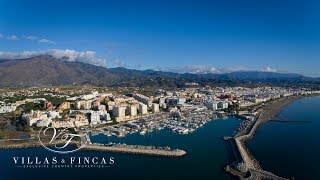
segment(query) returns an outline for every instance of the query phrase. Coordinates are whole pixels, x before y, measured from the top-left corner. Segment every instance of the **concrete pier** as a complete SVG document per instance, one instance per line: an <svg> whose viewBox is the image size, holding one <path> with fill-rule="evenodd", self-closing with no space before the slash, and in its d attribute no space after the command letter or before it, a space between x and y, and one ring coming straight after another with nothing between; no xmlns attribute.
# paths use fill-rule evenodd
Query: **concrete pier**
<svg viewBox="0 0 320 180"><path fill-rule="evenodd" d="M186 151L178 149L172 149L164 147L145 146L137 145L114 145L110 146L101 144L87 144L80 150L89 150L100 151L113 152L120 153L137 154L155 156L175 157L180 157L186 155Z"/></svg>
<svg viewBox="0 0 320 180"><path fill-rule="evenodd" d="M0 140L0 149L14 149L27 148L38 147L42 147L41 143L38 142L40 141L33 139L6 139L4 140ZM45 146L48 146L61 145L65 143L63 142L58 141L58 142L50 144L48 143L44 143ZM72 141L71 140L70 145L76 145L80 143L77 141Z"/></svg>
<svg viewBox="0 0 320 180"><path fill-rule="evenodd" d="M79 147L83 145L85 145L80 149L83 150L91 150L98 151L113 152L120 153L137 154L154 156L175 157L180 157L186 155L186 151L178 149L172 149L168 147L162 147L148 146L136 145L116 144L110 144L112 145L104 144L92 143L90 137L87 132L86 136L81 138L81 143L77 145Z"/></svg>
<svg viewBox="0 0 320 180"><path fill-rule="evenodd" d="M296 96L288 98L279 100L271 103L264 107L260 114L256 118L256 119L251 126L249 125L251 129L249 129L248 133L243 133L245 134L240 133L240 135L234 137L232 143L235 143L236 146L232 148L236 147L240 155L236 157L237 161L233 165L243 163L242 171L237 170L239 169L232 168L232 165L226 166L226 171L232 174L237 176L241 179L255 180L260 179L266 179L283 180L287 179L278 176L270 172L263 170L259 163L250 153L246 146L245 142L252 139L258 127L263 123L269 120L275 116L280 110L293 101L301 97L302 96ZM247 173L245 177L243 173ZM228 140L232 142L232 139ZM249 177L247 177L248 175L249 173Z"/></svg>

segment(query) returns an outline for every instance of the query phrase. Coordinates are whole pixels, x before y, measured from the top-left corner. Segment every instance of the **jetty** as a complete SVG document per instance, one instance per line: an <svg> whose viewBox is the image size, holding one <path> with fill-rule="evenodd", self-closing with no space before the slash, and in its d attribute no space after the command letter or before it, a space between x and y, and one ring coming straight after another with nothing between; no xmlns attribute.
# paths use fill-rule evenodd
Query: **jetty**
<svg viewBox="0 0 320 180"><path fill-rule="evenodd" d="M60 141L58 141L54 143L48 143L48 142L41 144L38 140L34 139L2 139L4 140L0 140L0 149L18 149L29 148L38 147L42 147L43 145L48 146L62 145L66 142ZM77 141L72 140L69 144L72 145L76 145L81 144Z"/></svg>
<svg viewBox="0 0 320 180"><path fill-rule="evenodd" d="M180 157L186 155L186 151L178 149L172 149L168 147L145 146L139 145L133 145L117 144L113 145L97 144L88 144L81 148L81 150L91 150L98 151L113 152L120 153L137 154L155 156L174 157Z"/></svg>
<svg viewBox="0 0 320 180"><path fill-rule="evenodd" d="M88 143L83 146L80 150L100 151L109 152L124 153L133 154L137 154L153 156L176 157L180 157L186 155L187 153L186 151L178 149L172 149L169 147L144 146L140 145L135 145L115 144L111 145L99 144L92 144ZM23 148L42 147L42 146L38 141L32 140L24 140L18 139L14 140L10 139L12 140L1 140L0 147L0 149L18 149ZM69 145L74 145L81 148L82 144L78 141L72 141ZM49 146L58 145L61 143L57 142L59 143L49 144L47 143L44 145Z"/></svg>
<svg viewBox="0 0 320 180"><path fill-rule="evenodd" d="M96 151L111 152L120 153L137 154L153 156L174 157L180 157L186 155L187 153L186 151L179 149L172 149L169 147L147 146L139 145L131 145L111 143L107 144L92 143L88 134L84 136L79 140L73 140L68 144L75 146L75 149L83 150ZM41 147L42 145L37 139L33 138L27 139L10 139L0 140L0 149L11 149L24 148ZM65 142L61 141L57 141L54 143L49 144L48 142L44 143L44 146L51 146L64 144Z"/></svg>
<svg viewBox="0 0 320 180"><path fill-rule="evenodd" d="M146 146L140 145L131 145L116 143L103 144L97 143L92 143L90 137L87 132L86 136L85 136L81 138L81 142L76 146L81 147L81 150L101 151L108 152L122 153L133 154L137 154L153 156L176 157L180 157L186 155L186 151L178 149L172 149L169 147Z"/></svg>
<svg viewBox="0 0 320 180"><path fill-rule="evenodd" d="M286 178L281 177L274 174L265 170L263 170L259 163L250 153L245 143L249 140L253 138L255 133L257 129L261 124L270 120L275 118L274 117L280 110L293 101L301 97L302 96L295 96L283 99L272 102L265 106L261 112L260 112L252 123L248 125L248 129L243 130L243 132L240 132L231 139L229 137L228 141L231 143L232 150L234 154L236 161L225 168L226 171L242 179L249 180L269 179L278 180L286 180Z"/></svg>

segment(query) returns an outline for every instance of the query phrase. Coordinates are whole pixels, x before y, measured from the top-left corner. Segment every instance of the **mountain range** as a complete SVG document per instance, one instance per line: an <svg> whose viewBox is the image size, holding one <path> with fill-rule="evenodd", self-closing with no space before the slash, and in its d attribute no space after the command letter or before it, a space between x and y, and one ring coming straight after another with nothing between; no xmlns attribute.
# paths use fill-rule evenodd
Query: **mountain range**
<svg viewBox="0 0 320 180"><path fill-rule="evenodd" d="M82 85L86 84L102 86L133 86L146 87L150 86L165 87L184 87L186 83L195 82L201 85L228 85L233 86L240 85L249 86L262 84L286 86L294 86L301 85L306 86L319 87L320 82L320 78L313 78L291 73L262 72L258 71L243 71L220 74L194 74L188 73L182 74L150 70L137 70L122 68L107 68L79 62L69 62L60 60L48 55L43 55L25 59L0 60L0 87L23 87L47 85Z"/></svg>

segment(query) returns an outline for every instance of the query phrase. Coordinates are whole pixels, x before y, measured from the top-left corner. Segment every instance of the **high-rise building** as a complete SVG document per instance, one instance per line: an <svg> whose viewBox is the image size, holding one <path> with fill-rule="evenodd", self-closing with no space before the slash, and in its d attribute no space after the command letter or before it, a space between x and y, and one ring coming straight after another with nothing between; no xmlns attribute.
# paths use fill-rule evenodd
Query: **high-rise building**
<svg viewBox="0 0 320 180"><path fill-rule="evenodd" d="M126 107L124 106L114 106L112 112L114 117L125 117L125 113Z"/></svg>
<svg viewBox="0 0 320 180"><path fill-rule="evenodd" d="M87 110L92 108L92 100L81 100L76 102L76 107L79 109L83 109Z"/></svg>
<svg viewBox="0 0 320 180"><path fill-rule="evenodd" d="M67 101L64 102L59 106L57 110L58 110L58 112L62 113L64 110L69 109L70 109L71 103Z"/></svg>
<svg viewBox="0 0 320 180"><path fill-rule="evenodd" d="M160 104L153 103L152 106L152 112L155 113L156 113L160 112L159 105Z"/></svg>
<svg viewBox="0 0 320 180"><path fill-rule="evenodd" d="M128 107L127 105L126 111L129 112L125 114L128 114L130 116L137 116L137 106L135 105L129 105Z"/></svg>
<svg viewBox="0 0 320 180"><path fill-rule="evenodd" d="M140 115L143 115L148 113L148 108L146 104L144 104L140 103L139 106L139 111Z"/></svg>
<svg viewBox="0 0 320 180"><path fill-rule="evenodd" d="M140 102L142 102L142 103L147 105L147 106L151 107L152 104L150 98L147 97L147 96L140 94L136 94L135 93L134 98Z"/></svg>
<svg viewBox="0 0 320 180"><path fill-rule="evenodd" d="M228 108L228 102L224 101L220 101L218 104L218 108L219 108L223 109Z"/></svg>
<svg viewBox="0 0 320 180"><path fill-rule="evenodd" d="M93 125L100 124L101 120L100 122L100 117L98 113L99 112L93 111L90 113L90 125Z"/></svg>
<svg viewBox="0 0 320 180"><path fill-rule="evenodd" d="M99 104L100 106L100 101L96 100L92 102L92 108L98 110Z"/></svg>
<svg viewBox="0 0 320 180"><path fill-rule="evenodd" d="M207 101L206 103L205 101L205 106L210 110L217 110L218 108L218 102L214 101Z"/></svg>

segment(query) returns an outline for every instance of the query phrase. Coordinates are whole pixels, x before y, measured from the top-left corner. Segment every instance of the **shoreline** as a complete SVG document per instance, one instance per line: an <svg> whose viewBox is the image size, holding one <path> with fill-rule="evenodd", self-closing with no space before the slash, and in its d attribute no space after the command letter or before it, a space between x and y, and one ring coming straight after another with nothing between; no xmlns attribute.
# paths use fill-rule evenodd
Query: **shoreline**
<svg viewBox="0 0 320 180"><path fill-rule="evenodd" d="M226 171L242 179L287 179L276 175L271 172L263 170L259 163L250 152L245 143L253 138L254 138L255 133L261 124L270 121L284 108L288 105L301 98L307 97L320 96L318 95L294 96L288 97L284 99L277 100L266 105L261 112L257 115L256 119L251 126L248 132L238 136L237 135L228 141L231 143L232 150L238 152L234 152L235 157L237 161L229 165L225 169ZM233 167L236 166L236 168Z"/></svg>
<svg viewBox="0 0 320 180"><path fill-rule="evenodd" d="M236 160L237 161L227 166L225 170L233 175L237 176L241 179L286 179L265 170L260 166L259 161L254 158L247 146L246 142L252 139L260 125L266 122L275 120L276 122L275 116L284 108L288 105L299 99L309 97L319 96L319 94L315 94L311 95L302 95L292 96L275 100L267 103L255 117L255 120L249 125L247 129L233 137L230 137L226 140L231 143L231 147ZM178 149L168 149L161 147L145 146L133 145L111 146L107 146L99 144L88 144L79 150L86 151L99 151L120 153L135 154L150 156L176 157L180 157L185 155L188 153L186 151ZM4 140L0 140L0 149L13 149L26 148L39 147L42 145L37 143L36 139L24 139L20 140L8 140L6 141L10 144L3 144ZM243 163L241 168L237 168L237 165L241 164L242 161ZM79 142L73 142L72 145L79 145ZM18 142L22 140L22 144Z"/></svg>

